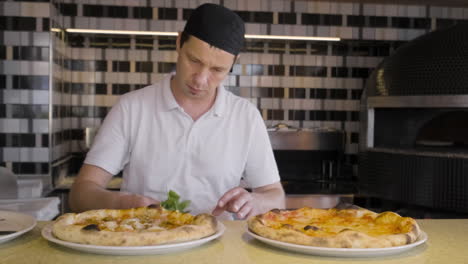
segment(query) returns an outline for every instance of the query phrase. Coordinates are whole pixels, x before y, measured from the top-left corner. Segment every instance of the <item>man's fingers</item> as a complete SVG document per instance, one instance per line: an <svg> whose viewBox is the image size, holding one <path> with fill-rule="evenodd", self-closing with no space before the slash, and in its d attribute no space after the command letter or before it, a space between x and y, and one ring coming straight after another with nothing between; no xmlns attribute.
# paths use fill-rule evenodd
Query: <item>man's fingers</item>
<svg viewBox="0 0 468 264"><path fill-rule="evenodd" d="M239 187L236 187L226 192L219 200L217 206L219 207L223 207L227 204L236 196L242 191L245 190Z"/></svg>
<svg viewBox="0 0 468 264"><path fill-rule="evenodd" d="M245 192L246 193L241 193L237 196L233 197L233 198L228 204L226 207L228 211L235 213L239 212L245 204L251 200L250 197L249 193Z"/></svg>
<svg viewBox="0 0 468 264"><path fill-rule="evenodd" d="M245 203L240 210L236 213L237 218L242 219L249 217L253 209L253 206L251 202L250 201L246 203Z"/></svg>

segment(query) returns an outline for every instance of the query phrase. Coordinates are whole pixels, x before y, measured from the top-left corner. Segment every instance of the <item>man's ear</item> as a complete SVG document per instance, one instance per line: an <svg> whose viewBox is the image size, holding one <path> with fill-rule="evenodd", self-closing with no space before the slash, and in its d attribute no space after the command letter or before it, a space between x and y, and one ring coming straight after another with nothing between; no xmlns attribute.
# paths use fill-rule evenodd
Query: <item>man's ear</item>
<svg viewBox="0 0 468 264"><path fill-rule="evenodd" d="M181 34L183 33L179 32L178 31L178 35L176 41L176 52L179 53L180 49L180 44Z"/></svg>

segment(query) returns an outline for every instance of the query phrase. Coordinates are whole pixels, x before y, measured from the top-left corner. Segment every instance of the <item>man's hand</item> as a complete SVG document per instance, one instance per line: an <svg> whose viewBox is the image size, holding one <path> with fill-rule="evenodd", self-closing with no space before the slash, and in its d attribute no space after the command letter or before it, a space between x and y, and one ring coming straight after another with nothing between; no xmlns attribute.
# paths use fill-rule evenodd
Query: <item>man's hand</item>
<svg viewBox="0 0 468 264"><path fill-rule="evenodd" d="M135 194L121 192L119 196L119 208L131 208L144 207L153 204L160 204L160 201L158 201L149 197L144 196Z"/></svg>
<svg viewBox="0 0 468 264"><path fill-rule="evenodd" d="M275 183L259 187L253 189L251 193L240 187L236 187L227 191L219 200L216 207L211 214L218 216L225 211L235 213L237 218L242 219L265 212L272 209L276 208L280 209L285 208L285 196L284 191L280 182Z"/></svg>
<svg viewBox="0 0 468 264"><path fill-rule="evenodd" d="M250 193L244 189L240 187L236 187L231 189L224 194L219 200L216 207L211 214L218 216L225 211L232 212L230 213L235 213L237 218L242 219L249 217L253 214L254 204L254 198L255 198L254 194Z"/></svg>

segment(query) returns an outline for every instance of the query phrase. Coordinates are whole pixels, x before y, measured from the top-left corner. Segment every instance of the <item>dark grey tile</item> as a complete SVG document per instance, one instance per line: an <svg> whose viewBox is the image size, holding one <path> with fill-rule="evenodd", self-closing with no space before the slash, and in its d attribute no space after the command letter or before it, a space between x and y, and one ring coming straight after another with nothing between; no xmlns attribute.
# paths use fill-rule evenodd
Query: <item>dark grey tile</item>
<svg viewBox="0 0 468 264"><path fill-rule="evenodd" d="M0 89L6 89L6 75L0 75Z"/></svg>
<svg viewBox="0 0 468 264"><path fill-rule="evenodd" d="M12 172L16 174L37 174L36 167L36 163L32 162L12 162Z"/></svg>
<svg viewBox="0 0 468 264"><path fill-rule="evenodd" d="M290 88L289 91L289 98L296 98L305 99L306 97L306 92L305 88Z"/></svg>
<svg viewBox="0 0 468 264"><path fill-rule="evenodd" d="M7 30L22 31L36 31L36 18L32 17L10 17L11 22L9 24L7 21L7 27L10 26Z"/></svg>
<svg viewBox="0 0 468 264"><path fill-rule="evenodd" d="M273 13L271 12L253 12L253 22L256 23L265 23L272 24L273 22Z"/></svg>
<svg viewBox="0 0 468 264"><path fill-rule="evenodd" d="M348 15L347 18L347 26L352 27L364 27L365 25L365 16L359 15Z"/></svg>
<svg viewBox="0 0 468 264"><path fill-rule="evenodd" d="M42 146L40 147L49 147L49 134L42 134L41 136L42 142Z"/></svg>
<svg viewBox="0 0 468 264"><path fill-rule="evenodd" d="M235 11L241 18L245 23L249 23L254 22L253 17L253 12L245 11Z"/></svg>
<svg viewBox="0 0 468 264"><path fill-rule="evenodd" d="M163 62L158 62L158 73L168 73L174 70L175 70L175 63Z"/></svg>
<svg viewBox="0 0 468 264"><path fill-rule="evenodd" d="M47 76L29 76L17 75L13 75L13 89L29 89L44 90L48 90L49 88L49 77Z"/></svg>
<svg viewBox="0 0 468 264"><path fill-rule="evenodd" d="M130 62L128 61L112 61L112 71L115 72L130 72Z"/></svg>
<svg viewBox="0 0 468 264"><path fill-rule="evenodd" d="M348 93L346 89L330 89L330 99L336 99L343 100L347 99L347 95Z"/></svg>
<svg viewBox="0 0 468 264"><path fill-rule="evenodd" d="M301 121L302 120L306 120L306 111L304 110L288 110L288 119L291 120L297 120Z"/></svg>
<svg viewBox="0 0 468 264"><path fill-rule="evenodd" d="M153 19L153 8L151 7L133 7L133 18L142 19Z"/></svg>
<svg viewBox="0 0 468 264"><path fill-rule="evenodd" d="M363 78L367 79L372 70L371 68L364 68L360 67L362 68L352 68L352 72L351 77L356 78Z"/></svg>
<svg viewBox="0 0 468 264"><path fill-rule="evenodd" d="M326 67L316 66L290 66L289 69L289 75L292 76L309 76L322 77L326 77L327 75L327 69Z"/></svg>
<svg viewBox="0 0 468 264"><path fill-rule="evenodd" d="M369 16L368 19L369 20L368 25L370 27L377 27L381 28L384 27L388 27L388 21L387 17L383 16Z"/></svg>
<svg viewBox="0 0 468 264"><path fill-rule="evenodd" d="M396 28L410 28L410 18L406 17L392 17L391 20L391 27Z"/></svg>
<svg viewBox="0 0 468 264"><path fill-rule="evenodd" d="M6 58L6 47L4 46L0 46L0 59L5 60Z"/></svg>
<svg viewBox="0 0 468 264"><path fill-rule="evenodd" d="M126 93L128 93L130 90L130 84L112 84L112 94L116 95L120 95Z"/></svg>
<svg viewBox="0 0 468 264"><path fill-rule="evenodd" d="M330 26L341 26L342 24L342 15L323 14L322 14L322 20L321 25Z"/></svg>
<svg viewBox="0 0 468 264"><path fill-rule="evenodd" d="M303 13L301 19L302 25L320 25L320 15L318 14L313 14Z"/></svg>
<svg viewBox="0 0 468 264"><path fill-rule="evenodd" d="M158 8L158 18L162 20L177 20L177 8Z"/></svg>
<svg viewBox="0 0 468 264"><path fill-rule="evenodd" d="M284 110L278 109L268 109L267 112L267 120L284 120Z"/></svg>
<svg viewBox="0 0 468 264"><path fill-rule="evenodd" d="M268 65L268 75L275 76L284 76L285 74L285 66L283 65Z"/></svg>
<svg viewBox="0 0 468 264"><path fill-rule="evenodd" d="M359 100L361 99L362 89L353 89L351 92L351 99L354 100Z"/></svg>
<svg viewBox="0 0 468 264"><path fill-rule="evenodd" d="M332 121L346 121L346 116L347 112L345 111L329 111L329 116L330 114L329 120Z"/></svg>
<svg viewBox="0 0 468 264"><path fill-rule="evenodd" d="M98 61L94 61L94 70L97 71L103 72L107 72L107 61L105 60L96 60Z"/></svg>
<svg viewBox="0 0 468 264"><path fill-rule="evenodd" d="M67 16L77 16L77 4L71 3L54 3L55 6L59 11L62 15Z"/></svg>
<svg viewBox="0 0 468 264"><path fill-rule="evenodd" d="M83 16L88 17L103 17L104 15L104 6L98 5L92 5L84 4L83 7Z"/></svg>
<svg viewBox="0 0 468 264"><path fill-rule="evenodd" d="M413 27L417 29L431 29L431 19L429 18L414 18L413 23Z"/></svg>
<svg viewBox="0 0 468 264"><path fill-rule="evenodd" d="M188 19L193 11L193 9L185 9L184 7L183 12L183 18L181 19L185 20L189 20Z"/></svg>
<svg viewBox="0 0 468 264"><path fill-rule="evenodd" d="M0 147L7 147L7 134L3 133L0 133Z"/></svg>
<svg viewBox="0 0 468 264"><path fill-rule="evenodd" d="M95 94L102 95L106 95L107 93L107 84L103 83L96 83L95 86Z"/></svg>
<svg viewBox="0 0 468 264"><path fill-rule="evenodd" d="M105 13L107 10L107 16L113 18L127 18L129 17L128 12L129 7L125 6L105 6Z"/></svg>
<svg viewBox="0 0 468 264"><path fill-rule="evenodd" d="M292 24L292 25L296 24L297 20L296 17L296 13L289 13L279 12L278 15L278 23L281 24Z"/></svg>
<svg viewBox="0 0 468 264"><path fill-rule="evenodd" d="M135 71L138 72L143 72L152 73L153 71L153 62L151 61L145 61L141 62L136 62L136 67Z"/></svg>
<svg viewBox="0 0 468 264"><path fill-rule="evenodd" d="M331 70L331 77L340 78L347 78L348 76L348 68L344 67L332 67Z"/></svg>
<svg viewBox="0 0 468 264"><path fill-rule="evenodd" d="M310 120L315 121L326 121L327 119L327 111L321 110L312 110L314 111L309 111L309 114Z"/></svg>

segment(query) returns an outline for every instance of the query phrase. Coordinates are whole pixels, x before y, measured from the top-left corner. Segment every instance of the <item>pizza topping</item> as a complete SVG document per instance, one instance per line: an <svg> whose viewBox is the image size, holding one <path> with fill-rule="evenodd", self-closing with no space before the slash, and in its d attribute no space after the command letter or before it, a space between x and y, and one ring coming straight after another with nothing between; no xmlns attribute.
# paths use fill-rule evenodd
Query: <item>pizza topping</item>
<svg viewBox="0 0 468 264"><path fill-rule="evenodd" d="M98 225L94 224L88 224L90 225L85 225L87 226L83 227L83 230L90 231L100 231L100 229Z"/></svg>
<svg viewBox="0 0 468 264"><path fill-rule="evenodd" d="M320 229L321 228L319 228L315 226L307 225L304 227L304 230L308 231L306 230L311 230L316 231Z"/></svg>
<svg viewBox="0 0 468 264"><path fill-rule="evenodd" d="M402 217L395 213L391 212L385 212L380 214L364 209L317 209L304 207L296 210L273 210L257 216L248 220L249 227L253 232L271 239L300 244L333 247L386 247L411 243L416 240L420 232L418 225L414 219L407 217Z"/></svg>

